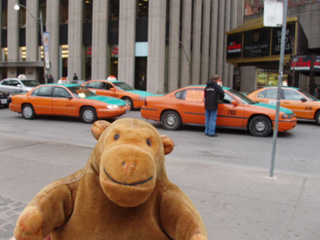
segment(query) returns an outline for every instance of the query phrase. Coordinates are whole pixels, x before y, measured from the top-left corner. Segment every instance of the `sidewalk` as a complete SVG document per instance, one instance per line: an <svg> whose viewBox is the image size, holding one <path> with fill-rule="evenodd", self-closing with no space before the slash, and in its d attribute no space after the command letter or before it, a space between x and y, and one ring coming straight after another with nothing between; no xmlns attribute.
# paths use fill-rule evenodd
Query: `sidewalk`
<svg viewBox="0 0 320 240"><path fill-rule="evenodd" d="M209 239L222 240L287 240L291 239L304 240L315 240L320 239L320 203L320 177L313 177L280 173L275 172L275 179L270 179L266 171L231 166L203 161L189 161L172 155L168 155L165 162L169 179L180 187L191 199L199 211L207 227ZM35 194L43 187L52 181L68 175L83 167L92 149L73 145L34 141L15 141L15 144L23 148L23 152L16 149L10 149L10 143L0 149L0 240L10 239L18 215Z"/></svg>

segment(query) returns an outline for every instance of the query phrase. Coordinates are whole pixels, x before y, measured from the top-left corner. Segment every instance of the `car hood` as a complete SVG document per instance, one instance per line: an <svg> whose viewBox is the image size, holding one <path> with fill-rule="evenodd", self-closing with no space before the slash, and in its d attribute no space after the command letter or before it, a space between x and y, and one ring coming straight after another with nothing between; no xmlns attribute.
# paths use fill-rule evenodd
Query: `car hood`
<svg viewBox="0 0 320 240"><path fill-rule="evenodd" d="M148 92L140 90L127 90L127 92L129 92L145 97L151 96L155 96L157 95L149 92Z"/></svg>
<svg viewBox="0 0 320 240"><path fill-rule="evenodd" d="M263 103L260 102L253 105L257 106L267 108L276 110L276 105L264 103ZM289 109L284 107L280 107L279 111L280 111L286 114L294 114L292 113L294 112Z"/></svg>
<svg viewBox="0 0 320 240"><path fill-rule="evenodd" d="M110 104L114 104L120 106L125 106L126 104L126 102L120 99L111 97L103 96L92 96L84 98L87 99L94 100L106 103L112 105Z"/></svg>

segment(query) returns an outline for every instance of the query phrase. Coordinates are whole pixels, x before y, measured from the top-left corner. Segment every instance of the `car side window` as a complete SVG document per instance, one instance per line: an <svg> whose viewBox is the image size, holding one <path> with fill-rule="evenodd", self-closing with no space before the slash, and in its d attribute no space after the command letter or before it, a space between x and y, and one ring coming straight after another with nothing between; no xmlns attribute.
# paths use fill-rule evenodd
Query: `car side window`
<svg viewBox="0 0 320 240"><path fill-rule="evenodd" d="M204 98L204 93L203 89L189 89L186 91L185 100L190 101L192 101L203 102Z"/></svg>
<svg viewBox="0 0 320 240"><path fill-rule="evenodd" d="M72 97L68 91L63 88L59 87L57 87L54 89L54 93L53 97L62 98L68 98Z"/></svg>
<svg viewBox="0 0 320 240"><path fill-rule="evenodd" d="M222 101L224 103L231 104L232 101L235 100L234 98L227 93L225 91L224 98Z"/></svg>
<svg viewBox="0 0 320 240"><path fill-rule="evenodd" d="M187 90L184 90L180 91L176 93L175 92L175 97L178 99L184 100L185 99L186 91Z"/></svg>
<svg viewBox="0 0 320 240"><path fill-rule="evenodd" d="M100 83L102 82L91 82L87 84L86 87L90 88L99 89L100 89L102 84Z"/></svg>
<svg viewBox="0 0 320 240"><path fill-rule="evenodd" d="M109 90L111 90L109 89L113 87L111 84L107 83L102 83L102 89Z"/></svg>
<svg viewBox="0 0 320 240"><path fill-rule="evenodd" d="M35 92L36 91L32 92L36 94L36 96L47 97L51 97L52 95L52 87L44 86L45 87L41 87L36 90L39 90L35 93Z"/></svg>
<svg viewBox="0 0 320 240"><path fill-rule="evenodd" d="M285 89L284 92L284 99L289 100L293 100L300 101L304 96L299 93L299 92L292 90L289 89Z"/></svg>
<svg viewBox="0 0 320 240"><path fill-rule="evenodd" d="M259 92L257 96L259 98L266 98L266 94L268 90L264 90L260 92Z"/></svg>
<svg viewBox="0 0 320 240"><path fill-rule="evenodd" d="M14 86L18 86L16 85L20 84L20 82L16 80L12 80L11 85Z"/></svg>
<svg viewBox="0 0 320 240"><path fill-rule="evenodd" d="M267 89L266 91L265 98L276 99L277 97L277 89L275 88L273 89Z"/></svg>
<svg viewBox="0 0 320 240"><path fill-rule="evenodd" d="M5 85L11 85L10 82L11 84L11 80L5 80L0 84Z"/></svg>

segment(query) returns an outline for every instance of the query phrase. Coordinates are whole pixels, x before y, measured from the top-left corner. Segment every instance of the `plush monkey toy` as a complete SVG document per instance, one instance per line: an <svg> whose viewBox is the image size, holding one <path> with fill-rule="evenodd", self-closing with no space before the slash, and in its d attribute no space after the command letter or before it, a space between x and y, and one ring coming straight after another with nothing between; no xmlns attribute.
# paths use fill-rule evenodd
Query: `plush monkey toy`
<svg viewBox="0 0 320 240"><path fill-rule="evenodd" d="M170 153L175 145L169 137L160 135L151 124L139 119L122 118L112 123L105 121L96 121L92 127L92 134L98 141L85 167L81 170L72 175L52 183L41 190L22 212L16 224L14 235L17 240L41 240L47 237L53 240L104 240L108 239L145 240L179 239L184 240L203 240L208 239L204 224L197 210L187 196L175 185L168 180L164 163L164 155Z"/></svg>

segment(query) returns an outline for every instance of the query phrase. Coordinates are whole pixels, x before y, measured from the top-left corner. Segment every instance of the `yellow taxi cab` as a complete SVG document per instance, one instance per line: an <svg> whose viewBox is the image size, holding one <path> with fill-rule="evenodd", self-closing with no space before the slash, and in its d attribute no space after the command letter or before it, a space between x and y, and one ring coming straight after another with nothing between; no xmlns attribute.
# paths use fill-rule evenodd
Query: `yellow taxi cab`
<svg viewBox="0 0 320 240"><path fill-rule="evenodd" d="M139 109L144 103L145 97L150 96L152 96L157 95L146 91L140 90L135 89L126 83L122 81L118 81L114 76L110 76L107 80L91 80L84 83L82 85L94 91L98 95L102 95L114 97L119 98L127 102L131 109Z"/></svg>
<svg viewBox="0 0 320 240"><path fill-rule="evenodd" d="M281 90L280 106L285 107L291 110L295 113L297 118L315 120L316 124L320 126L320 101L315 97L309 93L299 88L289 87L282 87ZM247 97L254 101L272 104L276 104L277 98L277 87L273 87L265 87L257 90L247 95Z"/></svg>
<svg viewBox="0 0 320 240"><path fill-rule="evenodd" d="M39 115L59 115L76 117L80 117L83 122L88 123L94 123L97 119L114 118L123 115L129 108L123 100L115 98L97 95L88 89L76 84L47 84L45 85L41 85L24 94L19 94L12 96L11 102L9 106L10 110L23 114L21 115L26 119L32 119Z"/></svg>
<svg viewBox="0 0 320 240"><path fill-rule="evenodd" d="M147 97L144 105L141 109L141 116L144 118L161 122L164 128L170 130L177 130L184 124L205 124L204 91L205 85L199 85L195 86L188 86L177 90L162 96L157 96ZM247 130L254 136L264 137L269 135L274 127L276 114L275 106L268 104L254 102L239 92L231 88L223 87L225 96L218 108L217 127L237 128ZM282 132L295 128L297 121L295 115L291 110L280 107L278 131Z"/></svg>

